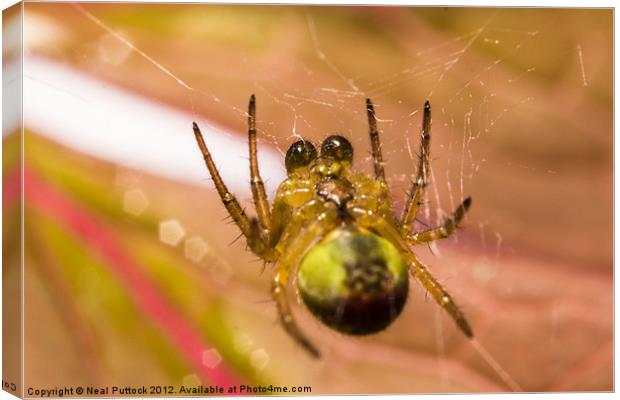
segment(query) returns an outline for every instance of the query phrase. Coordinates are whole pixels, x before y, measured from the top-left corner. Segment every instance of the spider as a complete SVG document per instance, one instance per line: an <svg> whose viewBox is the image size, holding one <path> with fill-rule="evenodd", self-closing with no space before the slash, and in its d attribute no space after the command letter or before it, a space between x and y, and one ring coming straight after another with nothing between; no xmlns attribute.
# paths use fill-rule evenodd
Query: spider
<svg viewBox="0 0 620 400"><path fill-rule="evenodd" d="M251 251L268 263L275 263L271 287L271 295L276 305L280 321L287 333L313 356L319 357L320 353L298 326L289 306L287 286L291 274L296 272L296 283L301 298L311 313L328 326L346 334L363 335L382 331L395 320L405 305L409 286L409 272L454 320L462 332L469 338L473 337L472 329L450 295L415 256L411 246L451 236L471 205L471 198L467 197L440 226L413 233L413 223L423 201L428 180L431 118L430 102L425 102L417 175L407 196L405 209L399 219L395 214L386 177L374 107L369 98L366 102L374 177L352 170L353 146L341 135L329 135L320 146L319 152L309 140L299 140L292 144L285 155L286 179L278 186L272 206L268 201L257 160L256 104L254 94L249 99L248 124L251 188L257 217L249 217L222 180L197 124L192 125L198 145L222 202L245 238Z"/></svg>

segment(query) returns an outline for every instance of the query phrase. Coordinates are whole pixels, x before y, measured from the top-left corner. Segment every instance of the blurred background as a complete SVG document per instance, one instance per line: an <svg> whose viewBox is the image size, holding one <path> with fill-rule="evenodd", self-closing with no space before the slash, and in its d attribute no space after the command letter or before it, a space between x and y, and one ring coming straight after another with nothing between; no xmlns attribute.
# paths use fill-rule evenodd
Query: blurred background
<svg viewBox="0 0 620 400"><path fill-rule="evenodd" d="M603 9L527 9L109 4L24 4L25 241L25 386L255 384L312 387L312 394L613 390L612 127L612 11ZM427 98L433 106L432 183L417 229L440 222L467 194L473 197L472 209L455 237L415 250L467 313L478 342L469 343L423 289L414 283L404 313L384 332L364 338L344 336L320 324L291 296L299 322L324 355L319 361L311 358L280 329L269 293L271 271L246 250L212 186L191 131L192 120L199 123L224 179L252 214L246 142L247 100L256 93L261 167L270 195L284 177L283 154L298 135L317 142L335 131L349 137L355 147L355 165L360 171L371 172L364 99L375 101L395 208L399 213L416 167L422 105ZM3 157L5 188L19 180L18 158ZM5 131L4 148L19 151L19 135ZM4 214L17 212L19 203L4 199Z"/></svg>

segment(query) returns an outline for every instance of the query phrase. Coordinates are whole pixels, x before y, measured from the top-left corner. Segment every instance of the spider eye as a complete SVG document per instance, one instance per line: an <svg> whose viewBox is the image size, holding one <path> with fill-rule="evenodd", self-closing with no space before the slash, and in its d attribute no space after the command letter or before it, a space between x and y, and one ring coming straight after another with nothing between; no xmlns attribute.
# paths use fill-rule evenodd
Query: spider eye
<svg viewBox="0 0 620 400"><path fill-rule="evenodd" d="M315 146L310 142L306 140L299 140L291 145L286 154L285 159L285 164L287 172L291 172L298 168L307 166L312 161L317 158L317 152Z"/></svg>
<svg viewBox="0 0 620 400"><path fill-rule="evenodd" d="M353 148L351 144L347 139L342 136L338 135L333 135L326 138L323 142L321 148L321 156L325 158L329 158L334 159L338 161L345 161L352 162L353 156Z"/></svg>

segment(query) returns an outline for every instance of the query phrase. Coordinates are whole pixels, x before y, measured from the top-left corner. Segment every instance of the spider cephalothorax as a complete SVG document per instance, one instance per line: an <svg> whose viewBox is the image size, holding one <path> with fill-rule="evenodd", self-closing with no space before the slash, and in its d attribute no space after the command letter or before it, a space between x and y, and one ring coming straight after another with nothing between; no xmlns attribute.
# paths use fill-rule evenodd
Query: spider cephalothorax
<svg viewBox="0 0 620 400"><path fill-rule="evenodd" d="M271 290L284 328L299 343L315 356L320 354L298 327L290 310L286 290L291 273L296 271L296 280L300 295L309 310L328 326L345 333L358 335L373 333L384 329L399 315L406 302L409 284L408 272L418 280L451 316L466 336L473 337L471 328L450 296L411 251L411 246L447 237L455 230L471 203L469 196L441 226L413 233L413 222L423 200L428 179L430 131L430 103L425 103L421 144L417 176L408 195L404 211L400 219L394 214L390 192L386 180L374 109L370 99L366 101L374 168L374 177L352 170L353 146L341 135L330 135L322 142L319 152L309 140L299 140L291 145L284 159L288 177L278 187L272 207L268 203L257 160L255 118L255 98L251 95L248 115L251 186L257 217L249 218L221 179L198 127L194 122L195 135L217 190L226 208L244 235L251 250L265 261L276 263Z"/></svg>

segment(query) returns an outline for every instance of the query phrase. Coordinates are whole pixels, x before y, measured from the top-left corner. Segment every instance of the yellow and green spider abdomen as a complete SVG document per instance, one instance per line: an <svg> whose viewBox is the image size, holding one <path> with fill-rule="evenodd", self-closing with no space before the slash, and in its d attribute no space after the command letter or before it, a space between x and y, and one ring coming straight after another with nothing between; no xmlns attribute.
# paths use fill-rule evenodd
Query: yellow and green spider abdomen
<svg viewBox="0 0 620 400"><path fill-rule="evenodd" d="M408 280L407 267L400 253L394 245L387 240L367 230L352 226L335 229L304 256L297 273L297 285L302 298L309 310L327 325L341 332L356 335L371 334L384 329L399 315L406 301L408 292Z"/></svg>

